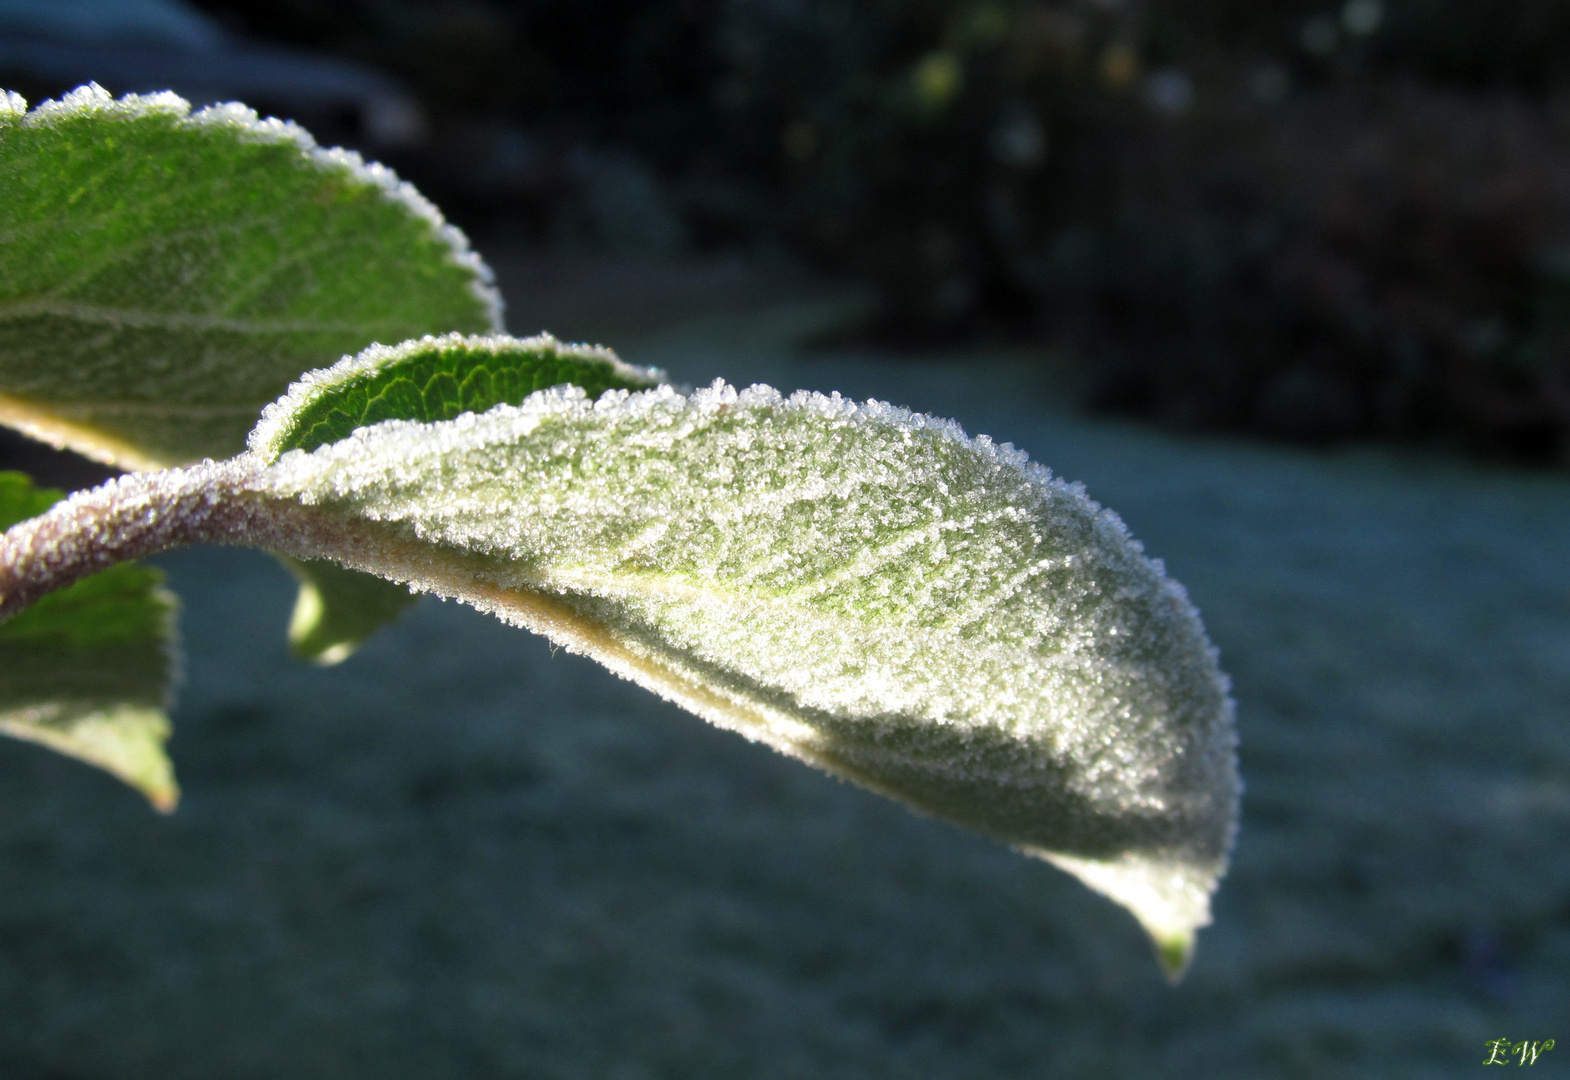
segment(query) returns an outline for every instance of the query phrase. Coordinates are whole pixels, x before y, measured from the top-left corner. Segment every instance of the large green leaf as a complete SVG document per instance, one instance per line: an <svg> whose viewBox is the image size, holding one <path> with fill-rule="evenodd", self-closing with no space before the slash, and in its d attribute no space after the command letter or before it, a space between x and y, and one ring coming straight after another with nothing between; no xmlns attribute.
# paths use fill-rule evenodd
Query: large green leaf
<svg viewBox="0 0 1570 1080"><path fill-rule="evenodd" d="M124 562L48 596L18 616L0 624L0 733L38 743L107 770L141 791L158 809L172 810L179 794L164 746L171 729L165 709L173 672L174 598L159 586L163 575L150 568ZM59 491L35 488L24 474L0 471L0 529L41 513L62 497Z"/></svg>
<svg viewBox="0 0 1570 1080"><path fill-rule="evenodd" d="M500 303L489 270L431 204L390 172L347 151L319 149L303 130L230 104L191 114L188 103L169 93L116 99L92 85L28 113L21 97L0 94L0 387L0 423L121 467L139 469L228 456L241 449L262 408L299 376L377 341L395 342L431 332L500 330ZM303 581L293 634L296 650L320 660L341 659L364 636L408 604L407 592L381 582L295 566Z"/></svg>
<svg viewBox="0 0 1570 1080"><path fill-rule="evenodd" d="M1108 512L1008 447L967 438L952 424L883 405L719 385L686 398L669 388L589 398L577 387L540 392L518 405L426 423L391 419L313 449L237 463L251 478L222 480L264 499L276 521L262 533L299 535L299 554L328 556L483 608L590 656L702 716L929 813L969 826L1058 864L1131 909L1154 937L1170 970L1184 964L1231 845L1238 789L1230 698L1194 609ZM271 411L257 442L329 406L333 395L293 396Z"/></svg>
<svg viewBox="0 0 1570 1080"><path fill-rule="evenodd" d="M487 268L426 200L390 172L347 151L319 149L303 130L232 104L190 114L188 103L170 93L114 99L94 85L26 113L14 94L0 113L0 421L123 467L156 467L237 453L264 406L301 375L378 341L397 342L431 332L500 330L500 304Z"/></svg>

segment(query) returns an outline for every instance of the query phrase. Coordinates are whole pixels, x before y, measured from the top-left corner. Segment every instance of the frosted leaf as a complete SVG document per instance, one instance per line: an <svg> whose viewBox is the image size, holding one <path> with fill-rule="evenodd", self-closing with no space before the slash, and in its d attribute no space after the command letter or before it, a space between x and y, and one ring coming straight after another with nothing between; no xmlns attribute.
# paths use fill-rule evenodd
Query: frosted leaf
<svg viewBox="0 0 1570 1080"><path fill-rule="evenodd" d="M379 341L400 341L427 333L500 330L500 302L487 267L431 204L388 170L346 151L320 149L304 130L230 103L191 114L188 103L172 93L114 98L91 85L22 114L13 98L0 113L0 236L0 422L125 468L154 467L237 453L261 410L301 374Z"/></svg>
<svg viewBox="0 0 1570 1080"><path fill-rule="evenodd" d="M407 341L393 347L375 345L326 369L308 372L280 399L267 407L249 438L250 449L270 461L290 449L309 449L350 436L355 429L389 419L429 422L454 418L466 412L483 412L499 404L518 405L538 390L573 384L592 397L608 389L652 389L664 380L660 370L629 366L603 347L563 344L546 334L523 340L504 335L470 336L455 333Z"/></svg>
<svg viewBox="0 0 1570 1080"><path fill-rule="evenodd" d="M1113 515L1006 444L969 438L953 423L877 403L754 387L740 392L719 382L699 392L609 390L593 401L576 386L538 392L524 402L432 423L384 421L334 443L252 462L255 490L301 508L313 524L300 554L325 555L479 607L585 654L709 720L930 814L971 827L1057 864L1129 908L1152 935L1170 972L1182 969L1225 863L1237 817L1235 738L1228 688L1193 607Z"/></svg>

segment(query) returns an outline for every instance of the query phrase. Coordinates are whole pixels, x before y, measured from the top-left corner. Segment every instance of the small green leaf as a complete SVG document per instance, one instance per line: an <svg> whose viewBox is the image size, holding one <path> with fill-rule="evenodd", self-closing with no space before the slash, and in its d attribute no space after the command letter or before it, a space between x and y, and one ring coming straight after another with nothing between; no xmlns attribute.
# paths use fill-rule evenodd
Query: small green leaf
<svg viewBox="0 0 1570 1080"><path fill-rule="evenodd" d="M63 497L63 493L55 489L37 488L26 474L13 471L0 471L0 528L7 528L16 523L41 514Z"/></svg>
<svg viewBox="0 0 1570 1080"><path fill-rule="evenodd" d="M280 400L269 406L250 440L251 450L271 461L290 449L310 450L350 436L356 429L388 420L436 421L453 419L466 412L482 413L499 404L520 405L536 391L573 384L595 399L608 389L643 390L659 386L661 372L627 365L606 348L561 344L547 334L522 340L505 336L475 337L456 333L405 342L395 347L374 346L323 371L311 371Z"/></svg>
<svg viewBox="0 0 1570 1080"><path fill-rule="evenodd" d="M880 404L719 385L686 398L670 388L589 398L579 387L541 391L522 404L430 423L388 420L311 451L291 450L269 465L266 450L323 401L301 391L270 410L242 487L270 502L268 536L298 530L301 554L324 555L473 604L582 652L708 719L931 814L971 827L1057 864L1129 908L1149 931L1169 972L1185 964L1230 850L1238 799L1232 703L1195 610L1112 515L1008 446L967 437L953 424Z"/></svg>
<svg viewBox="0 0 1570 1080"><path fill-rule="evenodd" d="M35 742L104 769L138 789L160 810L172 810L179 794L164 746L171 729L165 709L174 667L174 598L159 586L163 575L150 568L128 563L117 565L48 596L18 616L0 624L0 733ZM35 488L24 474L0 471L0 529L37 515L62 497L59 491Z"/></svg>
<svg viewBox="0 0 1570 1080"><path fill-rule="evenodd" d="M419 597L403 586L320 559L302 560L280 555L280 559L299 582L299 591L287 634L292 650L301 658L326 666L339 663L353 653L368 637L403 614Z"/></svg>

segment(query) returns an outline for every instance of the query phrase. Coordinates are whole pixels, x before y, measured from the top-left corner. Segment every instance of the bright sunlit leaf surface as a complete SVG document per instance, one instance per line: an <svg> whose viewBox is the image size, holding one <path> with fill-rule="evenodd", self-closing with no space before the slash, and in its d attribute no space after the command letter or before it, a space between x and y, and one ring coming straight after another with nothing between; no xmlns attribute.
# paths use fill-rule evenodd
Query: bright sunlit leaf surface
<svg viewBox="0 0 1570 1080"><path fill-rule="evenodd" d="M160 587L162 573L136 564L119 564L46 597L21 614L0 624L0 733L37 743L106 770L141 791L158 809L172 810L179 793L164 746L171 729L165 709L173 673L175 599ZM42 512L62 497L59 491L35 488L24 474L0 471L0 530Z"/></svg>
<svg viewBox="0 0 1570 1080"><path fill-rule="evenodd" d="M541 391L522 403L430 422L390 419L329 443L257 462L262 491L306 504L314 529L351 564L466 601L590 655L699 715L898 800L1050 859L1130 908L1153 936L1170 971L1182 968L1226 860L1236 817L1235 735L1226 684L1193 607L1111 514L1010 447L967 437L954 424L884 405L718 384L687 397L670 388L589 396L578 387ZM276 449L275 432L304 429L333 404L332 389L300 387L269 413L253 445Z"/></svg>

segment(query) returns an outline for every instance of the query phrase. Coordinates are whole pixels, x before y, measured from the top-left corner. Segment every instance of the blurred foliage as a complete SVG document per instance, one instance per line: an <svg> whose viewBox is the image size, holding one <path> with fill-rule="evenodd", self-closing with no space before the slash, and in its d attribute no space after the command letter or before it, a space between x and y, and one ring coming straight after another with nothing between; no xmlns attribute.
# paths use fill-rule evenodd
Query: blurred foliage
<svg viewBox="0 0 1570 1080"><path fill-rule="evenodd" d="M882 340L920 345L980 333L1062 344L1084 360L1092 402L1176 422L1314 440L1369 436L1435 439L1534 460L1570 460L1570 186L1564 98L1570 6L1557 0L1287 0L1271 4L1229 0L395 0L205 0L205 6L252 33L350 53L402 74L432 107L435 142L422 159L398 163L471 225L506 219L536 237L662 248L771 243L878 285L881 303L866 332Z"/></svg>

